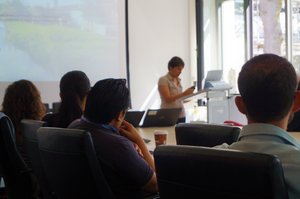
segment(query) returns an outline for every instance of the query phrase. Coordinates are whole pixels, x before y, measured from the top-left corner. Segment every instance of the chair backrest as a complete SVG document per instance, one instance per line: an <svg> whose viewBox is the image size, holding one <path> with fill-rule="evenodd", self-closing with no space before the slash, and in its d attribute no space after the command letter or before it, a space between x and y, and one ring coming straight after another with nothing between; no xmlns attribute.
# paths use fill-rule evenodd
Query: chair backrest
<svg viewBox="0 0 300 199"><path fill-rule="evenodd" d="M276 156L264 154L236 151L194 146L173 146L158 146L154 152L155 163L157 175L160 196L162 199L167 198L226 198L236 199L238 198L249 199L284 199L288 198L281 164L279 160Z"/></svg>
<svg viewBox="0 0 300 199"><path fill-rule="evenodd" d="M53 102L52 105L52 112L54 113L58 113L59 111L59 107L60 109L61 102Z"/></svg>
<svg viewBox="0 0 300 199"><path fill-rule="evenodd" d="M23 137L24 149L29 158L30 164L31 167L38 180L41 190L43 194L43 198L47 199L50 198L55 198L55 194L48 181L47 180L43 166L41 160L38 145L37 134L37 130L41 127L45 126L46 122L35 120L24 119L22 120L21 121L21 130Z"/></svg>
<svg viewBox="0 0 300 199"><path fill-rule="evenodd" d="M45 108L45 112L48 113L50 112L50 108L49 103L43 103L43 104Z"/></svg>
<svg viewBox="0 0 300 199"><path fill-rule="evenodd" d="M32 175L31 171L26 164L18 150L15 141L15 134L13 125L10 119L4 113L0 112L0 166L2 174L5 184L5 188L7 192L8 198L38 198L38 193L37 182L34 175Z"/></svg>
<svg viewBox="0 0 300 199"><path fill-rule="evenodd" d="M105 178L102 172L101 167L96 155L91 135L89 132L83 130L48 127L40 127L37 132L38 143L42 161L48 181L53 188L56 194L60 198L106 198L114 198L111 190L107 183Z"/></svg>
<svg viewBox="0 0 300 199"><path fill-rule="evenodd" d="M223 143L232 144L233 142L237 141L240 133L240 128L231 126L221 125L210 124L192 123L180 123L175 126L176 141L178 145L185 145L200 146L211 147L222 144Z"/></svg>

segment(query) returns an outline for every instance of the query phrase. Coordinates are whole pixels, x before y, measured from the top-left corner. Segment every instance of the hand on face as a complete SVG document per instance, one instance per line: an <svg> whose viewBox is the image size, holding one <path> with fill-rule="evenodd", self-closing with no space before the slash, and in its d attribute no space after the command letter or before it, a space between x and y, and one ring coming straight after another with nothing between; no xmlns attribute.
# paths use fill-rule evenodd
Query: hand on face
<svg viewBox="0 0 300 199"><path fill-rule="evenodd" d="M142 140L142 139L137 130L133 125L128 122L124 120L119 130L120 134L126 137L133 142L136 143Z"/></svg>

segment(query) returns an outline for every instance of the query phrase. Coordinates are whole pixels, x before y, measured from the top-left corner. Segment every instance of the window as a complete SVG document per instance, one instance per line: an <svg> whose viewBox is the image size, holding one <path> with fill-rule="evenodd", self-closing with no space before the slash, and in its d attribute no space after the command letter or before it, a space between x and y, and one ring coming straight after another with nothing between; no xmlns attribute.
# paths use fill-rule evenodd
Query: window
<svg viewBox="0 0 300 199"><path fill-rule="evenodd" d="M292 1L291 2L291 17L288 19L291 19L291 42L292 40L291 49L291 60L294 66L298 73L300 70L300 0L294 0Z"/></svg>
<svg viewBox="0 0 300 199"><path fill-rule="evenodd" d="M203 0L203 26L204 36L203 40L204 50L203 54L204 60L204 76L206 75L208 70L223 69L223 79L234 87L230 92L236 93L237 89L236 82L238 73L242 64L245 62L246 52L246 46L245 20L244 1L242 0L213 1L209 0Z"/></svg>
<svg viewBox="0 0 300 199"><path fill-rule="evenodd" d="M202 51L203 63L202 68L204 79L208 70L223 69L223 79L232 85L231 93L237 93L237 78L240 70L245 61L254 56L264 53L272 53L284 56L292 62L296 70L300 73L300 0L232 0L202 0L201 2L203 5L201 23L203 32L203 53Z"/></svg>
<svg viewBox="0 0 300 199"><path fill-rule="evenodd" d="M252 4L249 5L252 6L252 17L249 19L252 19L252 28L253 26L252 33L252 40L253 56L258 55L264 53L272 53L277 54L283 56L287 56L286 46L286 39L285 34L286 32L285 1L279 0L275 1L275 0L271 1L267 0L252 0Z"/></svg>

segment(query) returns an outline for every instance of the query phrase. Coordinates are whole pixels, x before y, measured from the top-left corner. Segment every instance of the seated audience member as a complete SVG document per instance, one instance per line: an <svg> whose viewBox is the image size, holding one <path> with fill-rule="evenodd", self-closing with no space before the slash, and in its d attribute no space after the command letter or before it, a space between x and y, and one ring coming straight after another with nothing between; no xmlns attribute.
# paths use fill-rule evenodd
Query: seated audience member
<svg viewBox="0 0 300 199"><path fill-rule="evenodd" d="M85 110L81 119L76 120L70 124L69 128L85 129L91 132L96 152L104 173L109 184L117 198L142 198L146 195L152 194L157 192L157 184L153 157L150 154L142 138L134 127L123 119L129 106L129 91L126 85L126 80L122 79L105 79L97 82L92 88L88 95Z"/></svg>
<svg viewBox="0 0 300 199"><path fill-rule="evenodd" d="M242 130L238 141L230 145L224 144L218 147L240 150L244 151L271 154L277 155L281 161L283 166L285 179L290 199L300 198L300 146L298 142L286 132L288 121L291 114L300 108L300 94L297 90L297 82L296 73L293 66L284 58L271 54L263 54L253 58L246 62L242 68L238 78L238 87L241 96L236 97L236 104L240 112L246 115L248 123Z"/></svg>
<svg viewBox="0 0 300 199"><path fill-rule="evenodd" d="M21 154L24 158L25 162L30 166L27 156L23 149L23 139L22 132L20 131L21 119L27 119L40 120L45 114L45 107L41 100L41 97L39 92L35 85L31 82L27 80L20 80L13 83L7 87L2 104L2 110L11 120L14 126L16 138L16 143Z"/></svg>
<svg viewBox="0 0 300 199"><path fill-rule="evenodd" d="M23 145L23 138L21 130L21 119L27 119L40 120L45 114L45 107L41 100L40 93L36 87L31 81L25 80L20 80L14 82L7 87L5 93L4 98L2 104L2 112L6 114L11 120L13 124L15 132L16 139L16 143L18 150L23 158L27 166L31 169L31 163L28 156L25 151ZM24 198L40 198L42 197L37 179L33 174L30 174L30 179L26 177L27 174L21 178L27 182L24 186L28 188L28 196L24 196Z"/></svg>
<svg viewBox="0 0 300 199"><path fill-rule="evenodd" d="M58 113L48 114L43 118L43 121L46 121L48 126L52 127L56 127L67 128L70 123L76 119L80 118L83 112L85 105L86 97L90 89L90 82L88 78L84 72L80 71L70 71L63 76L60 81L60 92L61 102Z"/></svg>

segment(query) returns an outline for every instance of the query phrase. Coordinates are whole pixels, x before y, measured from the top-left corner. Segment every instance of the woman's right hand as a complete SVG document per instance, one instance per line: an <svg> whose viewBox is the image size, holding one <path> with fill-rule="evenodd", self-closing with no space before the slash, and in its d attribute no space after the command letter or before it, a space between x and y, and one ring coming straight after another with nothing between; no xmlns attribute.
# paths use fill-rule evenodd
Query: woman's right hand
<svg viewBox="0 0 300 199"><path fill-rule="evenodd" d="M185 97L186 96L193 94L194 90L194 88L193 87L189 87L191 88L188 88L183 92Z"/></svg>

